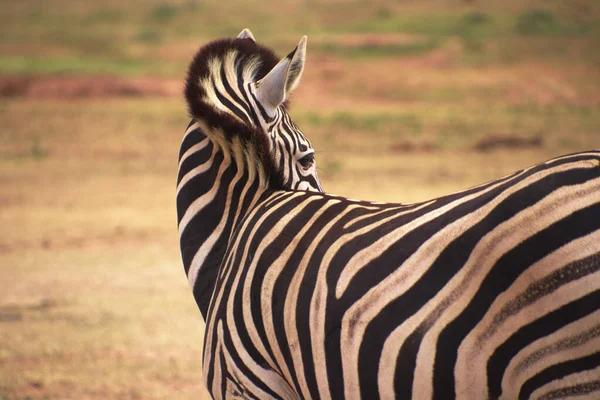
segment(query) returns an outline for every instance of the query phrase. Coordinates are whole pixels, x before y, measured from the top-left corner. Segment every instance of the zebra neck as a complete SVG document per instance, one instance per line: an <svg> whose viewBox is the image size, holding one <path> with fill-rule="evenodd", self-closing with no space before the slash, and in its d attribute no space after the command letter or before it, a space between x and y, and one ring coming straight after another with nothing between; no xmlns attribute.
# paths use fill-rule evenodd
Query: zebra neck
<svg viewBox="0 0 600 400"><path fill-rule="evenodd" d="M205 319L221 264L231 237L237 226L246 214L256 203L269 186L268 176L259 164L253 150L239 138L227 139L223 138L218 129L210 129L199 121L188 128L181 147L177 193L178 224L182 257L186 273L197 303Z"/></svg>

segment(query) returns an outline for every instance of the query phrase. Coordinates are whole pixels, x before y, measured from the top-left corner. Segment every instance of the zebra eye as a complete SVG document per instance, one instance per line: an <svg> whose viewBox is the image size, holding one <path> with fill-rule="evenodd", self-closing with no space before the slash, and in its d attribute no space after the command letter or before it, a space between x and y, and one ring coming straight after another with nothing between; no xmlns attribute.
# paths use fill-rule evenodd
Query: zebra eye
<svg viewBox="0 0 600 400"><path fill-rule="evenodd" d="M312 153L306 155L297 161L300 163L302 167L306 169L310 167L314 161L314 154Z"/></svg>

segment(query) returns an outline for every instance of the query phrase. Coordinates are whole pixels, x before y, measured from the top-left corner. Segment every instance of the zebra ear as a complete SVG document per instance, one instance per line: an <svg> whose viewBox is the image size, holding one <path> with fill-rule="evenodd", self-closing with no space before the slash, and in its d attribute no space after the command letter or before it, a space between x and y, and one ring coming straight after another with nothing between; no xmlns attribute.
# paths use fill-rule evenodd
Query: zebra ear
<svg viewBox="0 0 600 400"><path fill-rule="evenodd" d="M237 35L236 39L250 39L255 42L255 39L251 31L247 28L243 30L242 30L238 36Z"/></svg>
<svg viewBox="0 0 600 400"><path fill-rule="evenodd" d="M306 52L307 37L305 35L294 50L284 58L262 79L256 83L258 98L262 104L274 110L285 101L288 95L299 83L304 67Z"/></svg>

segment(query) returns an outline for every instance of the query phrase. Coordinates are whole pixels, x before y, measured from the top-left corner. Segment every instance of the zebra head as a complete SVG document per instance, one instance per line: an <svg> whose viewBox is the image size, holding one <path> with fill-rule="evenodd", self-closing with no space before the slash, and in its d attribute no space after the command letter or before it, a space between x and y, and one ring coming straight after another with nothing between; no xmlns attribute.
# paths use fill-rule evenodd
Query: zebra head
<svg viewBox="0 0 600 400"><path fill-rule="evenodd" d="M268 141L270 153L284 188L294 190L323 191L317 175L314 151L309 141L294 123L287 112L290 94L298 84L304 68L307 39L305 35L294 50L280 61L271 50L257 44L251 31L245 28L235 39L223 39L208 44L197 53L190 67L190 72L186 88L186 95L190 104L203 104L196 110L191 106L191 112L195 117L206 114L207 107L231 118L252 129L258 129Z"/></svg>

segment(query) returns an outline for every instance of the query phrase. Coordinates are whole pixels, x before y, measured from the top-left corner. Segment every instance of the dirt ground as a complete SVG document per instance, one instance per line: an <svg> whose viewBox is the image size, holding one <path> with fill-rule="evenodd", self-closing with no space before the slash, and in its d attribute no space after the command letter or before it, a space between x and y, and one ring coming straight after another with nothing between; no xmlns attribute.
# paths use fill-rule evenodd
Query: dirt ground
<svg viewBox="0 0 600 400"><path fill-rule="evenodd" d="M66 87L73 91L45 92L45 96L15 95L1 100L0 189L0 263L2 270L0 304L0 399L121 399L208 398L201 382L201 364L203 325L187 284L179 258L174 199L177 150L187 119L184 104L178 96L106 95L106 86L122 94L115 82L96 84L103 96L82 96L88 89L74 90L76 81L88 85L89 79L73 78ZM415 142L389 135L385 127L365 143L365 129L347 130L337 125L310 125L313 106L296 99L297 114L317 151L321 180L327 191L355 198L408 202L423 200L480 183L558 154L552 137L525 142L521 135L509 140L504 136L482 136L478 145L439 147L439 137ZM146 85L153 94L158 84Z"/></svg>
<svg viewBox="0 0 600 400"><path fill-rule="evenodd" d="M151 77L141 78L137 77L131 78L126 78L114 76L88 76L52 75L50 76L0 76L0 97L10 98L19 97L42 99L64 99L110 97L143 97L148 96L173 97L181 95L183 83L180 79Z"/></svg>

